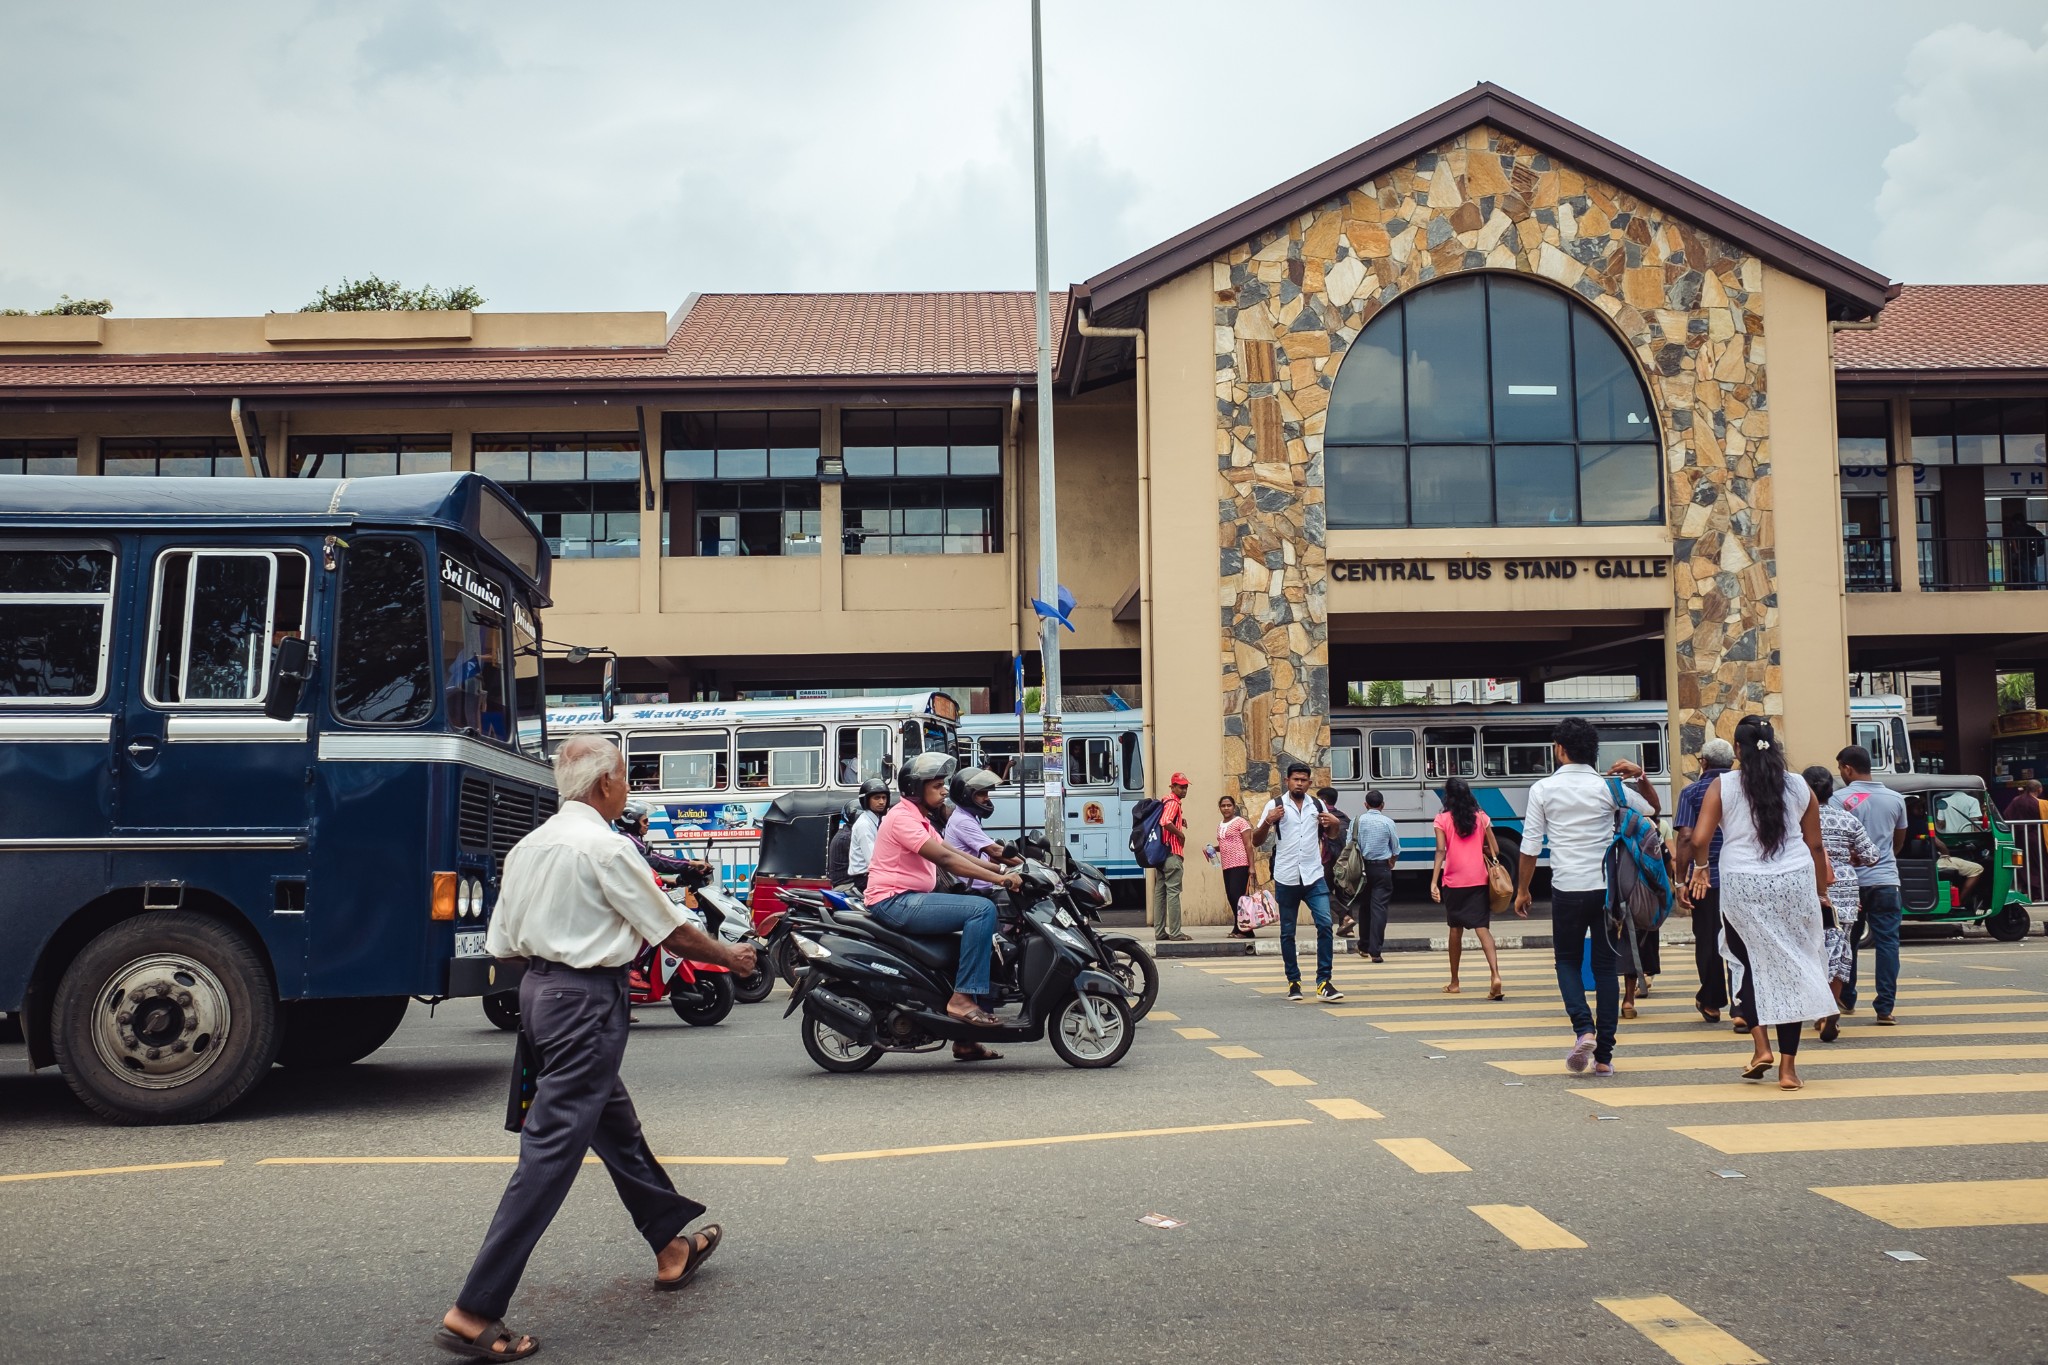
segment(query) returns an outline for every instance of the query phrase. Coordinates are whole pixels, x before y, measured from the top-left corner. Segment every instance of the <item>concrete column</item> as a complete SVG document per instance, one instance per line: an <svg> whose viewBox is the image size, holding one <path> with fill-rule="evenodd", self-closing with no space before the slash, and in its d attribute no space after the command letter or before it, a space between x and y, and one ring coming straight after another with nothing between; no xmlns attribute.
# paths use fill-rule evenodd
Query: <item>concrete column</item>
<svg viewBox="0 0 2048 1365"><path fill-rule="evenodd" d="M1945 656L1942 668L1941 724L1950 772L1990 776L1993 744L1992 728L1998 712L1996 691L1997 671L1994 656L1987 651Z"/></svg>
<svg viewBox="0 0 2048 1365"><path fill-rule="evenodd" d="M1916 593L1922 591L1918 568L1916 487L1911 452L1910 400L1898 395L1889 402L1890 431L1889 450L1891 463L1888 472L1890 521L1899 591Z"/></svg>
<svg viewBox="0 0 2048 1365"><path fill-rule="evenodd" d="M647 477L652 479L652 507L645 485L638 490L641 527L638 586L639 610L642 615L657 617L661 611L661 568L668 548L662 534L665 489L662 476L663 464L662 409L646 407L644 414L648 446Z"/></svg>
<svg viewBox="0 0 2048 1365"><path fill-rule="evenodd" d="M819 562L821 613L829 618L844 612L845 589L844 504L842 483L823 483L821 487L821 541ZM840 405L828 404L821 410L820 461L841 456Z"/></svg>
<svg viewBox="0 0 2048 1365"><path fill-rule="evenodd" d="M465 429L450 432L451 468L456 471L472 471L474 467L474 431ZM289 437L281 414L278 440L281 451L288 447ZM286 468L280 464L279 469Z"/></svg>
<svg viewBox="0 0 2048 1365"><path fill-rule="evenodd" d="M82 434L76 438L77 472L81 475L99 475L102 471L101 446L101 437L96 434Z"/></svg>

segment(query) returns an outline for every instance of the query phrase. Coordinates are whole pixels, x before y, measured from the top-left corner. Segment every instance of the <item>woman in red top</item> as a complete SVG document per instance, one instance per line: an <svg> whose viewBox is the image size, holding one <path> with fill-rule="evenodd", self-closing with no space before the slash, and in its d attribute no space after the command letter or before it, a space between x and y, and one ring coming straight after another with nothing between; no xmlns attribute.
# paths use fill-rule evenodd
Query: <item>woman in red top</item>
<svg viewBox="0 0 2048 1365"><path fill-rule="evenodd" d="M1504 1000L1495 942L1490 931L1488 861L1500 858L1489 818L1482 812L1466 779L1454 776L1446 780L1443 797L1445 808L1434 821L1436 849L1431 882L1431 897L1444 905L1449 934L1450 983L1444 988L1444 993L1460 993L1459 973L1464 930L1475 930L1490 971L1489 1000Z"/></svg>
<svg viewBox="0 0 2048 1365"><path fill-rule="evenodd" d="M1254 938L1256 933L1252 930L1235 927L1236 909L1239 899L1249 891L1252 861L1251 826L1239 813L1235 798L1225 795L1219 799L1220 826L1212 853L1222 870L1228 912L1234 924L1229 936L1235 938Z"/></svg>

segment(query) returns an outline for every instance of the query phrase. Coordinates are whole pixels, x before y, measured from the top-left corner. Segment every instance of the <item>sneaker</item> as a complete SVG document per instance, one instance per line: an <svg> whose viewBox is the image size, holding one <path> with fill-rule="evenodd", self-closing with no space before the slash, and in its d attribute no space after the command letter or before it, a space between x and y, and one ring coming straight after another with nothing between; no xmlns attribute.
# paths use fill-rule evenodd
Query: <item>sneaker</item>
<svg viewBox="0 0 2048 1365"><path fill-rule="evenodd" d="M1596 1076L1612 1076L1615 1072L1615 1068L1611 1063L1597 1062L1592 1067L1592 1074Z"/></svg>
<svg viewBox="0 0 2048 1365"><path fill-rule="evenodd" d="M1578 1035L1574 1047L1568 1054L1565 1061L1568 1070L1576 1074L1586 1071L1596 1044L1596 1038L1593 1033Z"/></svg>
<svg viewBox="0 0 2048 1365"><path fill-rule="evenodd" d="M1319 1000L1327 1002L1341 1001L1346 998L1341 991L1334 987L1332 982L1325 980L1318 985L1317 996Z"/></svg>
<svg viewBox="0 0 2048 1365"><path fill-rule="evenodd" d="M1287 1001L1300 1004L1304 999L1300 981L1289 981L1288 986Z"/></svg>

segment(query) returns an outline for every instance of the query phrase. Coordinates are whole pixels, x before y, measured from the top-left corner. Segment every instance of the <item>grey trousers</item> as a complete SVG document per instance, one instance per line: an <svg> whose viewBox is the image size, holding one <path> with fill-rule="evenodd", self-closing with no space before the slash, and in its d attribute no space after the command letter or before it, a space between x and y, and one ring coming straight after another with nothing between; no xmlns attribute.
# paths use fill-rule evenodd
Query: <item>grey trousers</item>
<svg viewBox="0 0 2048 1365"><path fill-rule="evenodd" d="M536 1245L558 1211L590 1150L601 1160L642 1236L657 1253L706 1209L678 1193L643 1136L634 1106L618 1074L628 1035L628 989L622 970L583 971L535 960L522 981L519 993L522 1025L542 1058L534 1097L521 1136L519 1160L456 1305L488 1320L502 1319Z"/></svg>

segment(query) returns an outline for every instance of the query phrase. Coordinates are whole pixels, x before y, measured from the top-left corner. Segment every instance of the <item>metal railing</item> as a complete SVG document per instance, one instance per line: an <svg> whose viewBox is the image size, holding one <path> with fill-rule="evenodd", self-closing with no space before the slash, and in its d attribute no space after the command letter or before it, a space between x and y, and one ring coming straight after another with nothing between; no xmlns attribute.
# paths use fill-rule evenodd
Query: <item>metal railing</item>
<svg viewBox="0 0 2048 1365"><path fill-rule="evenodd" d="M1927 591L1975 591L2048 590L2048 537L2032 534L2020 536L1996 535L1923 539L1918 542L1918 566L1921 585Z"/></svg>
<svg viewBox="0 0 2048 1365"><path fill-rule="evenodd" d="M2015 887L2026 891L2031 902L2038 906L2048 904L2048 820L2006 820L2006 824L2012 829L2016 849L2020 855L2020 865L2013 873Z"/></svg>
<svg viewBox="0 0 2048 1365"><path fill-rule="evenodd" d="M1844 536L1845 588L1850 593L1891 592L1899 590L1894 549L1895 541L1891 536Z"/></svg>

